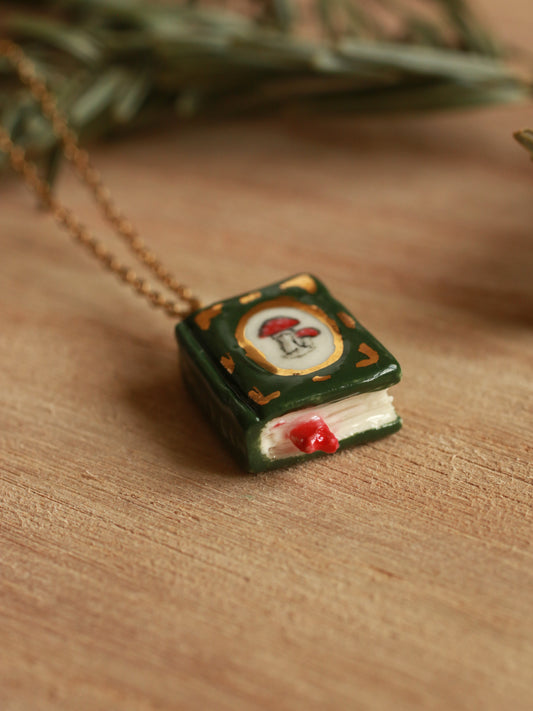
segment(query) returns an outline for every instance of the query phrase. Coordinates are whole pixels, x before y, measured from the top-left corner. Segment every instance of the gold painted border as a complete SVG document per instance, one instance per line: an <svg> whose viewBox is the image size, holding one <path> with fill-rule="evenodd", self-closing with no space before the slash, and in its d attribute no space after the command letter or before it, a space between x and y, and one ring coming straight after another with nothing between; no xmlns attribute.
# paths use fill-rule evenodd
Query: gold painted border
<svg viewBox="0 0 533 711"><path fill-rule="evenodd" d="M343 340L337 323L316 305L308 305L288 296L282 296L256 305L245 313L238 322L235 333L236 340L245 351L247 356L254 362L268 371L277 375L287 376L294 375L305 375L325 368L337 361L342 355L344 348ZM334 344L334 350L328 359L317 365L306 369L292 369L278 368L267 359L263 352L251 343L244 335L246 326L250 318L258 312L271 308L284 306L295 308L309 313L323 323L332 333Z"/></svg>

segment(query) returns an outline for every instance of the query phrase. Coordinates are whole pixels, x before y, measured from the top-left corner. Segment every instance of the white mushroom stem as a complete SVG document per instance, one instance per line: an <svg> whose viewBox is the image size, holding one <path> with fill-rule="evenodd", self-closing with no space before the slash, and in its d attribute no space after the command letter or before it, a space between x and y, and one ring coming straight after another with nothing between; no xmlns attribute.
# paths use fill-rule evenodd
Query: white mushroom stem
<svg viewBox="0 0 533 711"><path fill-rule="evenodd" d="M294 331L291 329L287 329L271 336L278 341L284 352L288 355L292 354L299 349L299 345L296 340Z"/></svg>
<svg viewBox="0 0 533 711"><path fill-rule="evenodd" d="M297 336L298 341L304 348L308 348L312 346L312 337L308 336Z"/></svg>

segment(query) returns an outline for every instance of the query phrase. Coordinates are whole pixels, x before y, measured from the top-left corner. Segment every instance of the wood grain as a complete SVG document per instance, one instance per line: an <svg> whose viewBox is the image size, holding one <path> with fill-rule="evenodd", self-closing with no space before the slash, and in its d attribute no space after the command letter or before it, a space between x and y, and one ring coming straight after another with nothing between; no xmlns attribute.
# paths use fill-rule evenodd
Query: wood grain
<svg viewBox="0 0 533 711"><path fill-rule="evenodd" d="M171 324L102 272L39 211L17 180L2 181L0 220L0 707L3 711L197 709L530 710L533 681L533 451L533 170L524 153L512 144L511 131L533 122L530 106L397 119L277 119L183 128L94 148L94 158L118 200L158 252L208 303L303 270L314 271L399 358L405 373L395 397L406 426L392 438L301 466L256 477L241 474L191 404L178 379ZM483 4L493 22L512 16L504 31L520 40L531 14L527 0ZM74 178L64 174L61 194L100 233L107 234Z"/></svg>

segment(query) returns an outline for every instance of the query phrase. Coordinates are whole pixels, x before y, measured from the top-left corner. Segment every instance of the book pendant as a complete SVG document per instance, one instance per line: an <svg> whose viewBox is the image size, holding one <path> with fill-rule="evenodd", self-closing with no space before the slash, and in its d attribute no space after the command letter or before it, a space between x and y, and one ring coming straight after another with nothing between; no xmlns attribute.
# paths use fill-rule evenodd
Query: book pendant
<svg viewBox="0 0 533 711"><path fill-rule="evenodd" d="M288 279L198 310L176 326L176 334L180 349L180 366L186 386L245 468L252 473L286 465L307 458L332 454L341 448L374 440L399 430L401 423L386 389L401 380L400 366L390 352L366 330L342 304L335 300L317 278L308 274L299 274Z"/></svg>

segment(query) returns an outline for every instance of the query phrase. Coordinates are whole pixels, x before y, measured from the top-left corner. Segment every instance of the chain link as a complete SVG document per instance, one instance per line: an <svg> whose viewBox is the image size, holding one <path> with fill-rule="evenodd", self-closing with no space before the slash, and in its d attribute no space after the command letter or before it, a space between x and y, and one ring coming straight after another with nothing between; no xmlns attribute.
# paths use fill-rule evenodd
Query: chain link
<svg viewBox="0 0 533 711"><path fill-rule="evenodd" d="M179 282L159 260L152 251L148 249L136 230L115 205L97 170L92 166L87 151L79 147L76 136L59 110L54 97L37 74L33 64L18 45L9 40L0 39L0 55L5 57L15 69L20 80L26 86L40 106L44 115L50 122L55 134L62 144L64 155L73 165L78 176L87 187L108 221L141 263L155 276L157 280L177 296L179 300L171 299L152 287L148 280L138 276L133 269L123 263L78 220L76 216L53 195L47 182L39 176L35 164L28 160L23 149L13 143L7 131L0 125L0 150L6 153L14 170L20 174L25 182L37 195L43 206L51 212L57 222L68 231L75 240L89 250L98 261L156 307L163 309L169 316L183 318L200 306L200 302L186 286Z"/></svg>

